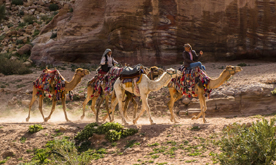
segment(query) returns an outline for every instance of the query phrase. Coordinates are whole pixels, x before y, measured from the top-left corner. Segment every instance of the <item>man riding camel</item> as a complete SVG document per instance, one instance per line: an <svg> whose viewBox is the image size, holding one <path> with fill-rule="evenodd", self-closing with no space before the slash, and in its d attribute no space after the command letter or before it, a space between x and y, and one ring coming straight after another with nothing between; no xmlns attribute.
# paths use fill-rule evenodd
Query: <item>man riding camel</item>
<svg viewBox="0 0 276 165"><path fill-rule="evenodd" d="M199 68L204 70L205 72L206 70L205 66L201 64L202 63L197 60L203 55L203 51L200 51L199 55L197 55L197 53L193 50L192 49L191 45L187 43L188 44L184 44L184 48L185 50L183 51L184 65L186 68L190 68L190 69L192 68L199 67Z"/></svg>

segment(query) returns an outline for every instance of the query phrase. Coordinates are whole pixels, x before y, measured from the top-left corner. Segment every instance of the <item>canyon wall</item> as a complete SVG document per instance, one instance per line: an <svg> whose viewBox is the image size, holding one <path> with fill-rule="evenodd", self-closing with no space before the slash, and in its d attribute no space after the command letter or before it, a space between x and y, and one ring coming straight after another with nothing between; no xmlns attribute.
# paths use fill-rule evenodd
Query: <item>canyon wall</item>
<svg viewBox="0 0 276 165"><path fill-rule="evenodd" d="M44 30L37 39L33 41L34 45L31 55L31 59L37 63L44 62L49 63L53 63L62 61L67 62L80 62L99 63L102 54L106 48L111 48L115 59L122 63L136 64L141 63L147 65L159 65L177 63L182 63L183 43L190 43L196 51L203 50L204 52L203 61L220 60L249 59L262 59L276 60L274 46L276 43L276 22L273 21L276 15L276 0L107 0L103 1L93 0L76 0L73 5L73 13L63 13L56 16L52 22L57 22L50 28ZM48 40L48 41L40 39L50 34L51 28L57 30L57 38Z"/></svg>

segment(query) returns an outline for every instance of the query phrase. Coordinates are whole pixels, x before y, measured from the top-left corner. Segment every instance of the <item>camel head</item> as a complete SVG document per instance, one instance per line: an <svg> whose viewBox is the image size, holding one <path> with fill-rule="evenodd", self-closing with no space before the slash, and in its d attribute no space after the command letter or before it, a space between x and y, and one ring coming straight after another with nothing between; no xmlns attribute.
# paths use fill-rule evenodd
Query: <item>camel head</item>
<svg viewBox="0 0 276 165"><path fill-rule="evenodd" d="M243 70L242 69L240 66L232 66L228 65L225 70L227 74L228 72L230 76L231 74L231 76Z"/></svg>
<svg viewBox="0 0 276 165"><path fill-rule="evenodd" d="M170 68L166 70L166 73L172 76L172 78L174 78L178 77L182 75L181 71L171 68Z"/></svg>
<svg viewBox="0 0 276 165"><path fill-rule="evenodd" d="M88 71L90 70L79 68L75 70L75 75L79 75L81 78L91 73Z"/></svg>
<svg viewBox="0 0 276 165"><path fill-rule="evenodd" d="M149 70L148 74L147 75L151 80L155 80L153 79L157 78L164 73L164 70L161 68L156 67L158 66L152 66Z"/></svg>

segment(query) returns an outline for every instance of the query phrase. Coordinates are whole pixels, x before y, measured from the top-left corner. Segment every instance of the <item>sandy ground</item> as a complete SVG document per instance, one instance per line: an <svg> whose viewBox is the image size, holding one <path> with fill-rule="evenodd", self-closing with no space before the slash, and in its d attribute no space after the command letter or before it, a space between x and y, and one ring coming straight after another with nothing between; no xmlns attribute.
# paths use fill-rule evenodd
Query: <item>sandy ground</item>
<svg viewBox="0 0 276 165"><path fill-rule="evenodd" d="M210 164L217 163L209 152L218 152L218 148L213 146L211 141L217 138L224 126L235 122L246 123L258 120L257 118L239 116L234 118L211 118L207 116L208 124L202 124L202 118L192 121L192 119L176 117L181 122L178 124L174 124L169 121L170 116L168 110L163 104L169 100L166 96L168 95L168 90L164 88L157 92L154 92L149 96L153 98L149 103L153 119L158 125L149 125L149 121L146 113L138 120L138 124L128 126L139 128L139 133L124 140L118 141L116 147L105 146L108 150L108 154L102 159L92 161L91 164L146 164L154 163L183 164ZM31 150L43 147L47 141L64 136L72 137L87 124L95 121L95 118L88 106L86 108L86 119L80 120L82 105L83 100L70 102L67 103L67 112L71 123L65 122L65 120L61 105L57 105L56 109L48 123L44 123L36 105L32 108L30 122L26 124L25 119L27 117L28 109L21 101L31 99L31 95L25 93L32 90L32 82L41 74L41 70L35 69L34 73L26 75L15 75L0 77L0 162L5 151L11 151L14 155L5 164L17 164L20 162L27 162L32 159L32 154ZM234 88L244 85L276 79L276 64L252 61L234 61L225 63L220 62L206 63L207 73L210 77L215 78L222 72L226 65L235 65L243 63L250 65L243 67L243 71L237 74L220 87L230 84ZM74 91L84 98L86 85L89 79L93 77L96 72L90 72L92 73L84 78ZM159 148L162 146L167 148L165 152L169 152L172 147L175 151L175 155L159 153L159 157L150 155L154 148ZM40 123L46 128L39 132L31 135L27 133L29 125ZM190 151L184 148L198 145L203 143L207 148L196 148L203 153L197 156L189 156L197 150L194 148ZM60 72L67 80L71 79L73 73L69 67L67 70L60 70ZM141 145L135 145L131 148L125 149L125 145L131 140L135 140ZM43 108L46 117L49 114L51 106L44 103ZM62 135L56 137L55 129L60 129L62 126L65 130ZM193 131L189 129L196 125L202 128L198 131ZM7 104L13 98L17 98L17 102L12 105ZM118 113L116 110L116 122L122 123ZM132 113L133 107L129 106L129 117L132 118ZM24 144L19 141L22 136L27 138ZM180 65L171 65L164 68L172 67L177 69ZM157 146L147 146L156 142L160 144ZM101 116L106 113L102 105ZM135 98L138 102L140 98ZM183 142L188 140L188 144Z"/></svg>

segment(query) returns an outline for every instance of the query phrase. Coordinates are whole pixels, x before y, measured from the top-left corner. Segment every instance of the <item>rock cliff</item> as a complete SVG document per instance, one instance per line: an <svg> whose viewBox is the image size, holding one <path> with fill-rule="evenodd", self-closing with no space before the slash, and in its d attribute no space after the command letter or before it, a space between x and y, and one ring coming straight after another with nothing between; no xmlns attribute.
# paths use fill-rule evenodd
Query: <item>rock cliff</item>
<svg viewBox="0 0 276 165"><path fill-rule="evenodd" d="M41 33L36 41L32 50L31 59L36 62L45 62L49 63L62 61L71 62L84 62L99 63L102 54L106 48L111 48L116 59L122 63L126 62L132 64L140 63L148 65L158 64L181 63L182 59L183 44L189 42L196 51L203 50L205 53L202 60L214 60L229 59L250 58L276 60L274 46L276 43L275 36L276 28L276 22L272 21L276 14L276 0L164 0L108 0L104 1L92 0L77 0L72 4L73 12L69 13L64 12L53 19L54 23ZM57 29L57 38L54 40L38 40L49 35L49 32L55 28Z"/></svg>

